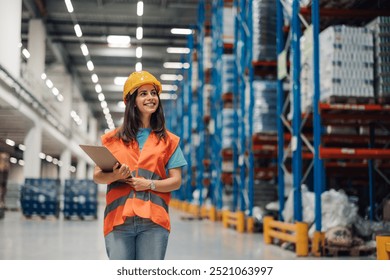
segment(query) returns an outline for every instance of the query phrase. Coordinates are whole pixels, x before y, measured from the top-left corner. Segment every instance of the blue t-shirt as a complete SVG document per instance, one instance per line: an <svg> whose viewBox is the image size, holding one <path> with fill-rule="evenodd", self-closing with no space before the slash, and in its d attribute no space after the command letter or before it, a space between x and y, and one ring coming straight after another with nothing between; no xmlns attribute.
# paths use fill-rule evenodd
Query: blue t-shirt
<svg viewBox="0 0 390 280"><path fill-rule="evenodd" d="M181 167L187 165L187 163L185 159L181 149L179 145L178 145L176 149L170 158L166 166L166 169L171 169ZM151 132L151 128L140 128L137 134L137 139L139 146L139 147L141 151L147 139Z"/></svg>

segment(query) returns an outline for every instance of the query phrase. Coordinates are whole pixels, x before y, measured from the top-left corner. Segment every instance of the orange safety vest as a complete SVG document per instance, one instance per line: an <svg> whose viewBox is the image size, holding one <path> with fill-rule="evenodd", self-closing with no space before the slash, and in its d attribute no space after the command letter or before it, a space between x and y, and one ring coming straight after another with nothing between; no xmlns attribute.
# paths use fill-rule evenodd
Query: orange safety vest
<svg viewBox="0 0 390 280"><path fill-rule="evenodd" d="M165 193L148 190L136 192L130 185L122 182L114 182L108 185L106 195L106 207L104 215L104 234L105 236L112 231L114 227L124 223L127 217L137 216L150 219L155 223L160 225L170 231L170 220L168 212L168 207L170 199L170 193ZM181 138L167 131L167 138L159 141L155 133L151 132L146 141L141 151L140 150L137 143L126 145L122 140L115 137L116 130L106 133L101 137L103 145L107 147L120 163L128 165L131 171L133 176L149 179L158 180L166 178L166 165L177 147Z"/></svg>

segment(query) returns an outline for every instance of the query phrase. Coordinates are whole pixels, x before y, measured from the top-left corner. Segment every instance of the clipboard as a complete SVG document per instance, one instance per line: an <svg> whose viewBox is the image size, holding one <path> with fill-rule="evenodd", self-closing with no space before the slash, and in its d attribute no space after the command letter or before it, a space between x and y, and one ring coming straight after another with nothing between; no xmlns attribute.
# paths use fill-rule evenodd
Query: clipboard
<svg viewBox="0 0 390 280"><path fill-rule="evenodd" d="M120 163L108 149L104 146L89 145L85 145L79 144L80 148L95 162L95 164L101 168L103 172L112 172L113 168L114 165L118 162Z"/></svg>

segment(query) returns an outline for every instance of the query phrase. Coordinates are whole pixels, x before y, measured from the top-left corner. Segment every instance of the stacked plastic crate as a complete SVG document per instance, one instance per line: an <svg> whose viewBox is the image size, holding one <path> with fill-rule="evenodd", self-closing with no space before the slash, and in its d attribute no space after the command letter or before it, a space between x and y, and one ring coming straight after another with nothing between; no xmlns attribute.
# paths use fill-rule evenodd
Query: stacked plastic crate
<svg viewBox="0 0 390 280"><path fill-rule="evenodd" d="M277 84L275 80L258 80L253 82L253 87L255 99L255 103L253 115L253 133L259 133L268 132L276 133L277 129L276 120L276 109L277 99L276 88Z"/></svg>
<svg viewBox="0 0 390 280"><path fill-rule="evenodd" d="M253 126L252 137L254 161L254 182L253 205L264 209L265 205L277 198L275 179L277 175L276 169L277 151L277 117L276 110L277 98L276 87L277 83L272 70L267 68L267 62L272 62L276 61L276 26L277 20L275 0L254 0L252 3L253 13L252 17L253 37L253 55L252 59L255 63L254 73L259 76L252 83L254 102L252 122Z"/></svg>
<svg viewBox="0 0 390 280"><path fill-rule="evenodd" d="M253 60L258 61L271 60L275 60L276 52L276 6L274 0L253 0Z"/></svg>
<svg viewBox="0 0 390 280"><path fill-rule="evenodd" d="M64 199L64 206L63 213L65 218L69 219L73 217L77 217L81 219L88 217L97 219L98 193L97 184L91 180L81 179L69 179L65 180Z"/></svg>
<svg viewBox="0 0 390 280"><path fill-rule="evenodd" d="M234 113L232 101L233 100L229 99L224 101L224 107L222 111L222 148L225 149L232 148L233 144L234 120ZM225 97L231 95L232 95L233 91L234 75L233 69L234 65L234 59L233 55L226 54L222 56L222 87L223 93Z"/></svg>
<svg viewBox="0 0 390 280"><path fill-rule="evenodd" d="M381 103L390 103L390 17L378 17L367 25L368 28L373 31L374 37L374 48L375 74L375 90L377 99Z"/></svg>
<svg viewBox="0 0 390 280"><path fill-rule="evenodd" d="M234 56L230 54L224 54L222 57L222 89L223 93L222 97L224 101L223 103L222 116L222 179L221 177L224 187L223 205L230 205L232 200L232 188L233 180L232 175L234 167L233 164L233 155L234 129L234 118L233 99L234 71Z"/></svg>
<svg viewBox="0 0 390 280"><path fill-rule="evenodd" d="M60 181L56 179L48 179L26 178L24 184L21 188L21 194L20 198L22 210L22 212L25 217L38 216L44 217L51 216L59 217L60 208L59 205L59 197Z"/></svg>
<svg viewBox="0 0 390 280"><path fill-rule="evenodd" d="M277 113L276 112L277 96L276 89L277 84L275 80L258 80L253 82L253 87L255 102L253 116L253 125L254 141L253 145L254 149L254 166L255 170L254 179L254 196L253 200L254 206L264 209L265 205L277 199L277 192L275 180L277 175L276 169L277 151L277 140L276 133L277 129L276 118Z"/></svg>
<svg viewBox="0 0 390 280"><path fill-rule="evenodd" d="M306 29L303 35L300 40L301 56L301 106L302 113L312 108L313 98L313 91L314 93L313 84L313 48L312 27ZM293 99L291 102L291 108L293 108Z"/></svg>
<svg viewBox="0 0 390 280"><path fill-rule="evenodd" d="M332 96L374 98L374 89L373 85L374 77L373 64L374 66L373 47L373 37L371 31L365 27L355 27L343 25L329 27L320 33L320 51L321 97L321 101L328 101Z"/></svg>

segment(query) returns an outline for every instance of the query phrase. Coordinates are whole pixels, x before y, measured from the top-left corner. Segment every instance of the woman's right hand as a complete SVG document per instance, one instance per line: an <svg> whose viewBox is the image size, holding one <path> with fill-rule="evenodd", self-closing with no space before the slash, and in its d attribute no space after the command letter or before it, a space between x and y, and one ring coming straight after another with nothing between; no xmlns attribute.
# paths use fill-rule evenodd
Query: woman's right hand
<svg viewBox="0 0 390 280"><path fill-rule="evenodd" d="M131 176L131 171L129 167L125 164L121 164L117 162L114 166L113 169L113 173L114 177L118 180L121 180L126 179Z"/></svg>

